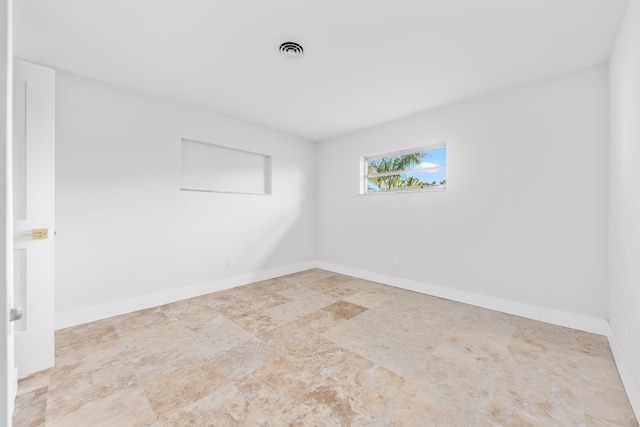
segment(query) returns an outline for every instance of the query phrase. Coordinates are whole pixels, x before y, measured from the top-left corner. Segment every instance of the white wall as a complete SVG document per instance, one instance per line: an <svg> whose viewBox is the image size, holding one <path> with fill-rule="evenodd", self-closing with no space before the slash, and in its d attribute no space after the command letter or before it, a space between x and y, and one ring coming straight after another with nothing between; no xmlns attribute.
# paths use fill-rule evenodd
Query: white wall
<svg viewBox="0 0 640 427"><path fill-rule="evenodd" d="M606 317L607 202L607 66L601 65L592 68L466 102L323 142L318 145L318 258L321 262L411 281L463 291L601 319ZM446 140L448 149L448 184L446 192L375 195L359 195L360 156L438 143ZM393 267L393 257L400 257L400 267Z"/></svg>
<svg viewBox="0 0 640 427"><path fill-rule="evenodd" d="M640 164L640 1L632 0L618 37L610 63L610 124L609 243L609 312L611 325L622 352L622 361L629 364L632 380L625 383L636 412L640 417Z"/></svg>
<svg viewBox="0 0 640 427"><path fill-rule="evenodd" d="M58 327L89 320L87 308L114 303L107 311L95 309L95 318L114 313L118 301L136 300L127 307L187 296L196 289L212 291L220 283L242 284L236 280L224 281L232 277L254 278L258 272L280 274L315 259L315 156L316 144L212 113L153 98L65 72L59 71L56 85L56 240L56 313L64 313L86 310L79 318L68 318ZM182 137L265 154L273 156L273 196L263 196L179 191ZM144 298L165 292L163 299ZM233 258L233 268L227 268L226 258Z"/></svg>

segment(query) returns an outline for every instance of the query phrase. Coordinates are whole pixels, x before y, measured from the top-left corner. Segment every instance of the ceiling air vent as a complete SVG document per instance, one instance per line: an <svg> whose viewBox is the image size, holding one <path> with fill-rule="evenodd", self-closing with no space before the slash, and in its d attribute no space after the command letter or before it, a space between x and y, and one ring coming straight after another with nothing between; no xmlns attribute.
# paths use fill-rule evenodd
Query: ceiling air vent
<svg viewBox="0 0 640 427"><path fill-rule="evenodd" d="M292 58L299 58L303 55L304 49L300 44L294 42L285 42L280 45L279 50L280 54L285 57Z"/></svg>

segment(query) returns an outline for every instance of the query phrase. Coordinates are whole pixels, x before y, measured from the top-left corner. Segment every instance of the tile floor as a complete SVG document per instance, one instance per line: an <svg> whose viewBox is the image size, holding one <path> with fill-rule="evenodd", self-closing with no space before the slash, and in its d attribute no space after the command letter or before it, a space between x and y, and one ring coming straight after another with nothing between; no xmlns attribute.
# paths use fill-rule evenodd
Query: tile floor
<svg viewBox="0 0 640 427"><path fill-rule="evenodd" d="M312 270L59 331L56 335L56 367L21 381L14 419L15 427L180 426L526 426L638 426L604 337L541 323L319 270Z"/></svg>

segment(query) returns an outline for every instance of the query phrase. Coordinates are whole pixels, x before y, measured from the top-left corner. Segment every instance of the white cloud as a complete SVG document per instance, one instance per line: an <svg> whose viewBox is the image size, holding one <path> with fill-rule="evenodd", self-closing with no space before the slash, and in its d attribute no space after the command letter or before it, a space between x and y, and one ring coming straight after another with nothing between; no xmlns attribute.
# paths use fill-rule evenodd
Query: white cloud
<svg viewBox="0 0 640 427"><path fill-rule="evenodd" d="M419 168L425 168L440 167L441 165L431 162L423 162L418 165ZM433 173L438 172L435 170L433 171L425 171L428 172Z"/></svg>

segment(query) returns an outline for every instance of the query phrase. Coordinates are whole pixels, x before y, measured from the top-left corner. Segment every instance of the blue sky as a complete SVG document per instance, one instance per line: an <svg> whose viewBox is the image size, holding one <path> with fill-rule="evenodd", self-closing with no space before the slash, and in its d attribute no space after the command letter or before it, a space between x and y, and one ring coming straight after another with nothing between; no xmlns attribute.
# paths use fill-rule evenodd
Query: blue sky
<svg viewBox="0 0 640 427"><path fill-rule="evenodd" d="M442 147L436 149L428 150L428 154L423 161L420 166L446 166L446 147ZM414 176L421 180L421 181L430 183L434 181L438 183L446 179L446 169L433 172L424 172L408 173L407 176Z"/></svg>
<svg viewBox="0 0 640 427"><path fill-rule="evenodd" d="M431 167L446 166L446 146L434 149L423 151L423 161L419 165L415 165L408 170L420 168ZM446 179L446 169L441 170L412 172L407 173L406 176L412 176L417 178L422 182L439 184ZM376 185L368 182L368 186L374 191L378 190Z"/></svg>

